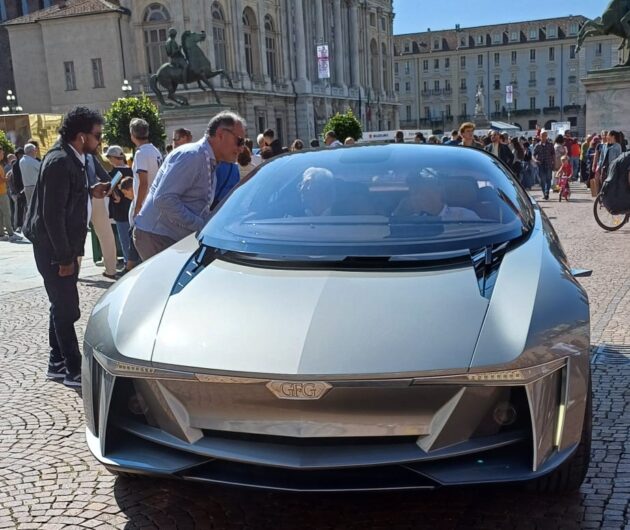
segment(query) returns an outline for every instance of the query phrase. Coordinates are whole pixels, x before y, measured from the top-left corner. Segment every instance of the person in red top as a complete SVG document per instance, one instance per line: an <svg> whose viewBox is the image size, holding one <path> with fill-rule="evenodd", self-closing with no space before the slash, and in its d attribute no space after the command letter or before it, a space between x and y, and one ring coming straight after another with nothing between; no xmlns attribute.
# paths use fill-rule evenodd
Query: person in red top
<svg viewBox="0 0 630 530"><path fill-rule="evenodd" d="M569 158L572 168L572 180L577 180L579 171L580 159L580 155L581 149L577 139L572 137L571 131L565 131L565 146L567 150Z"/></svg>

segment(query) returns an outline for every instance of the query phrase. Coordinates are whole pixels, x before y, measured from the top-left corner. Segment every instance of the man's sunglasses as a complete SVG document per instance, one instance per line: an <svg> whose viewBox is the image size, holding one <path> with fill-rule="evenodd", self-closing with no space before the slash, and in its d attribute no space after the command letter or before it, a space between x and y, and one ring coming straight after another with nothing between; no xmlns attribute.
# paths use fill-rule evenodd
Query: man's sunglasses
<svg viewBox="0 0 630 530"><path fill-rule="evenodd" d="M236 140L237 146L240 147L244 146L245 142L245 140L244 138L237 135L232 130L225 128L223 128L223 130L229 132L233 135L235 136Z"/></svg>
<svg viewBox="0 0 630 530"><path fill-rule="evenodd" d="M99 142L101 141L102 137L102 133L99 133L101 132L95 134L90 132L91 133L86 133L92 136Z"/></svg>

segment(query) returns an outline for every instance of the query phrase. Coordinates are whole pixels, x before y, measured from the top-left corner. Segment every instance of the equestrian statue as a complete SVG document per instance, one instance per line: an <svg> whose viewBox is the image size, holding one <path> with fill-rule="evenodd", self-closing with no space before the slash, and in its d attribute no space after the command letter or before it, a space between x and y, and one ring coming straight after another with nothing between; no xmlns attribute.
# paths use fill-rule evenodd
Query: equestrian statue
<svg viewBox="0 0 630 530"><path fill-rule="evenodd" d="M576 53L580 50L586 38L592 36L614 35L622 38L622 42L619 49L625 49L627 58L624 64L619 66L630 66L630 0L611 0L602 16L586 22L582 27L578 35Z"/></svg>
<svg viewBox="0 0 630 530"><path fill-rule="evenodd" d="M210 62L197 44L205 40L207 34L203 31L199 33L184 31L181 38L181 47L176 39L177 30L172 27L169 31L169 38L166 44L166 51L170 61L160 66L157 72L150 77L150 85L158 100L162 105L169 106L179 105L184 106L189 105L188 99L182 96L175 95L178 85L183 84L186 90L188 83L196 82L201 90L206 91L206 87L211 90L218 105L220 100L210 80L214 77L221 75L227 79L229 86L233 87L232 81L223 69L213 70ZM160 89L160 85L167 90L167 98L175 103L166 102Z"/></svg>

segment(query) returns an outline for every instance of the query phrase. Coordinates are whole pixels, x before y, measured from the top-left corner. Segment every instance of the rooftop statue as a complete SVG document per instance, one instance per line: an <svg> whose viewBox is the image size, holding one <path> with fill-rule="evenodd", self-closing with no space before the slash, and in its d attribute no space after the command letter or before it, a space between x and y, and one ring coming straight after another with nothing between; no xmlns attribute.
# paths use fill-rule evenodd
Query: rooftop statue
<svg viewBox="0 0 630 530"><path fill-rule="evenodd" d="M592 36L614 35L623 39L619 49L623 49L630 50L630 0L612 0L607 7L601 17L598 17L593 20L588 20L582 27L578 35L576 53L581 49L586 38ZM630 53L626 53L627 57L626 62L622 65L617 66L630 66Z"/></svg>
<svg viewBox="0 0 630 530"><path fill-rule="evenodd" d="M188 31L184 31L181 38L181 47L177 42L176 38L177 32L173 27L169 31L169 38L166 44L166 51L170 61L160 66L157 72L150 77L150 86L161 104L171 106L175 104L185 106L189 104L187 98L175 94L179 84L183 84L186 89L189 82L197 82L200 89L206 91L206 87L211 90L218 104L220 104L220 99L210 81L213 77L220 75L225 77L231 87L233 87L231 79L223 69L213 70L210 62L197 44L205 40L206 35L203 31L199 33ZM167 90L167 98L175 103L167 103L159 87L160 85Z"/></svg>

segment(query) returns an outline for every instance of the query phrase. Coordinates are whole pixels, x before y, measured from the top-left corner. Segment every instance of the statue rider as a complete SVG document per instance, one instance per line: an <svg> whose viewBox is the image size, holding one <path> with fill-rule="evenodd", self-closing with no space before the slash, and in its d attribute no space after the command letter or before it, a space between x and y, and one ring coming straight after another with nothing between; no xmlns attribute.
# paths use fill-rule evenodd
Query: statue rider
<svg viewBox="0 0 630 530"><path fill-rule="evenodd" d="M166 43L166 50L167 56L170 58L170 62L173 67L178 68L182 70L182 82L187 89L188 74L189 72L189 64L183 52L182 48L178 43L176 39L177 31L175 28L170 28L168 32L169 37Z"/></svg>

